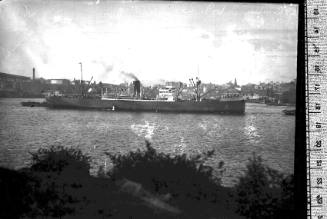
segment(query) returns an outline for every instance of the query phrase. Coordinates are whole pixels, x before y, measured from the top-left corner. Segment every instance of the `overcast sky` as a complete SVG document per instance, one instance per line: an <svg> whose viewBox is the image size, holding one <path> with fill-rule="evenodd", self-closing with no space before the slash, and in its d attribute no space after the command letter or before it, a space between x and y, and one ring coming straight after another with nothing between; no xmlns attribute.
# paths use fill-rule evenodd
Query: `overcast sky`
<svg viewBox="0 0 327 219"><path fill-rule="evenodd" d="M93 76L94 80L110 83L119 83L131 80L122 72L133 73L144 83L155 83L174 80L187 82L189 78L199 76L202 81L222 84L237 78L239 84L254 83L261 81L290 81L296 77L298 6L288 4L226 3L127 1L27 0L2 0L0 4L0 72L22 75L32 77L32 67L36 67L36 77L80 79L80 67L79 62L83 62L83 77L88 80Z"/></svg>

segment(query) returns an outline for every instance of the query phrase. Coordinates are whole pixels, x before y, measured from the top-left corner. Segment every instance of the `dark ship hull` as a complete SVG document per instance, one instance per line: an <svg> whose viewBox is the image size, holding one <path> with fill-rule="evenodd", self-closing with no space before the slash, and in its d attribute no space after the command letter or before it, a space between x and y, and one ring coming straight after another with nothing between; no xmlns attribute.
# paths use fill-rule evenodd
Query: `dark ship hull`
<svg viewBox="0 0 327 219"><path fill-rule="evenodd" d="M183 100L185 101L175 101L153 100L127 99L109 99L91 98L71 97L55 96L51 96L46 98L49 107L58 108L65 108L88 109L108 110L119 111L137 111L160 112L174 112L197 113L215 113L238 114L244 114L245 110L245 102L243 99L233 100L213 100L191 101Z"/></svg>

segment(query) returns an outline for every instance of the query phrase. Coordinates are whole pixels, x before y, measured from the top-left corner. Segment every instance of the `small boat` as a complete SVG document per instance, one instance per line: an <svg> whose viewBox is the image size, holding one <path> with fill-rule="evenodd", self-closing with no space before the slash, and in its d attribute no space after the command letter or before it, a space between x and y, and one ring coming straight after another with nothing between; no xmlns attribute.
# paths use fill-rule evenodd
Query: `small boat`
<svg viewBox="0 0 327 219"><path fill-rule="evenodd" d="M286 109L282 111L285 115L295 115L296 110L294 109Z"/></svg>
<svg viewBox="0 0 327 219"><path fill-rule="evenodd" d="M28 101L24 102L21 102L22 107L23 106L30 107L43 107L47 106L47 103L45 102L39 102Z"/></svg>

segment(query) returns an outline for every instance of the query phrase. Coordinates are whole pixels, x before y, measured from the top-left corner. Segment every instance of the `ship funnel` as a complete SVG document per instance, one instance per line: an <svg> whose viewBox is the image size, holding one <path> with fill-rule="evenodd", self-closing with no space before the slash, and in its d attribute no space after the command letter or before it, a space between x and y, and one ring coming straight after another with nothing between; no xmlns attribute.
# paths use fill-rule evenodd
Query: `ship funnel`
<svg viewBox="0 0 327 219"><path fill-rule="evenodd" d="M140 96L140 81L138 80L134 80L136 81L133 81L134 88L134 92L133 97L135 97L139 98Z"/></svg>
<svg viewBox="0 0 327 219"><path fill-rule="evenodd" d="M35 68L33 66L33 75L32 79L35 80Z"/></svg>

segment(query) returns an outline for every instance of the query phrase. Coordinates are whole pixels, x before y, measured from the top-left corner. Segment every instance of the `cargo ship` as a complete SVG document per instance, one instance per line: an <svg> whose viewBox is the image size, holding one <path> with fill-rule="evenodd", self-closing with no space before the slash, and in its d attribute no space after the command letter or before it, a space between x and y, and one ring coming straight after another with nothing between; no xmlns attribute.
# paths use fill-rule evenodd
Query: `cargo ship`
<svg viewBox="0 0 327 219"><path fill-rule="evenodd" d="M137 80L133 82L134 90L133 96L110 97L107 92L102 92L101 96L95 96L81 95L69 96L61 94L47 96L46 100L48 107L57 108L93 109L115 111L129 111L138 112L142 111L153 112L168 112L191 113L213 113L236 114L245 114L245 100L240 95L234 94L229 94L221 95L221 97L216 99L208 99L202 98L198 95L192 100L182 100L175 97L175 89L172 87L160 88L158 98L154 99L144 99L140 97L140 81Z"/></svg>

